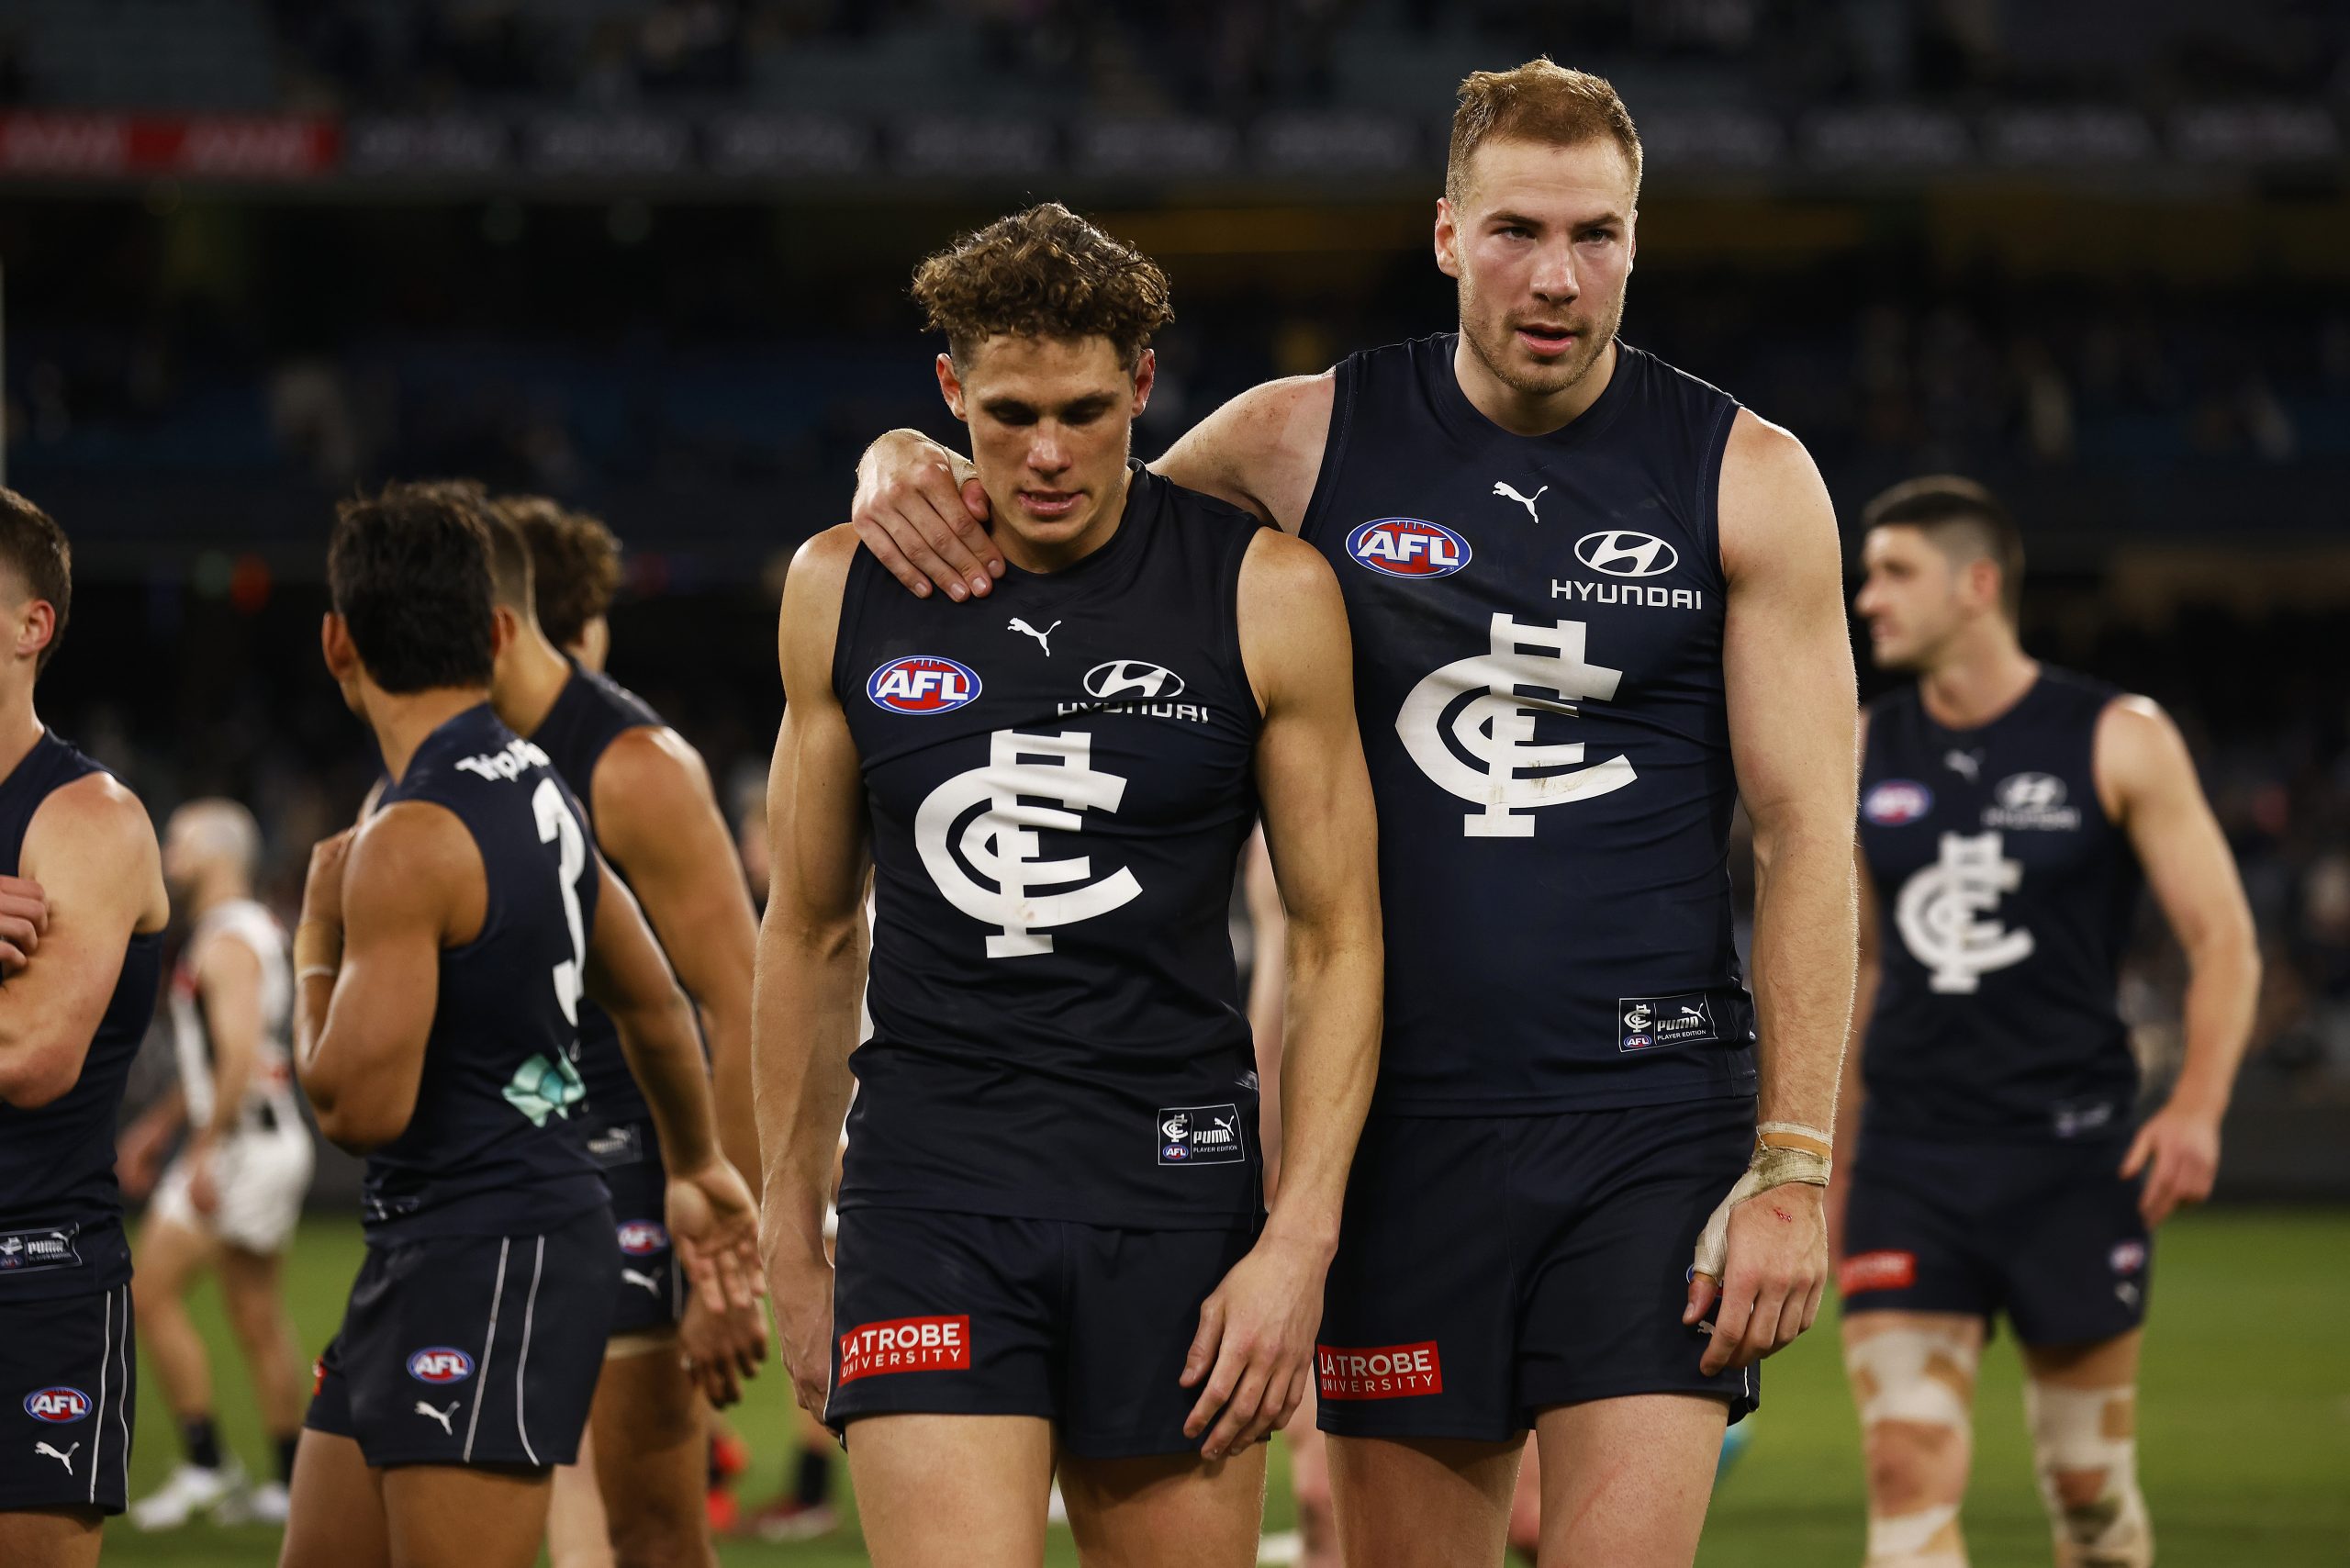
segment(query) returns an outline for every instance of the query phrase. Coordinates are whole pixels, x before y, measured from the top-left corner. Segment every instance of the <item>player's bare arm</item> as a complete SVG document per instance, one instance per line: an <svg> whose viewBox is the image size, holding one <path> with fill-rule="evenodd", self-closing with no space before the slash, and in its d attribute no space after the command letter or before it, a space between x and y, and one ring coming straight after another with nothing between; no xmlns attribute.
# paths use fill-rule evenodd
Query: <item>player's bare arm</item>
<svg viewBox="0 0 2350 1568"><path fill-rule="evenodd" d="M926 597L935 586L957 601L986 594L1003 569L1002 554L988 532L989 504L969 459L917 431L901 428L873 442L860 460L851 519L865 544L910 591ZM1335 375L1326 373L1267 382L1229 400L1175 442L1150 468L1178 485L1214 496L1295 534L1303 523L1322 464L1335 398Z"/></svg>
<svg viewBox="0 0 2350 1568"><path fill-rule="evenodd" d="M39 883L24 876L0 876L0 982L23 969L37 947L47 919L45 893Z"/></svg>
<svg viewBox="0 0 2350 1568"><path fill-rule="evenodd" d="M243 939L224 934L208 941L197 959L195 976L213 1050L214 1096L210 1119L206 1126L192 1130L187 1154L190 1164L189 1199L198 1214L209 1215L218 1210L218 1197L212 1163L214 1153L234 1132L241 1115L263 1029L262 957Z"/></svg>
<svg viewBox="0 0 2350 1568"><path fill-rule="evenodd" d="M696 1287L744 1319L744 1333L755 1331L757 1312L756 1208L747 1182L727 1160L720 1147L710 1083L692 1013L632 894L598 855L595 863L599 884L595 920L588 943L584 978L586 993L612 1018L632 1074L643 1092L667 1167L666 1222Z"/></svg>
<svg viewBox="0 0 2350 1568"><path fill-rule="evenodd" d="M727 1159L748 1180L758 1169L756 1133L751 1108L749 1056L752 983L756 937L756 920L706 767L698 754L671 729L644 727L626 731L607 748L595 771L592 801L599 844L632 891L687 994L698 1005L707 1036L720 1141Z"/></svg>
<svg viewBox="0 0 2350 1568"><path fill-rule="evenodd" d="M2200 787L2184 740L2168 716L2148 699L2126 696L2108 705L2096 731L2094 767L2107 812L2124 828L2160 908L2186 954L2190 972L2185 1001L2186 1060L2171 1098L2140 1130L2121 1169L2127 1179L2146 1172L2140 1204L2149 1225L2159 1225L2179 1206L2208 1198L2218 1170L2221 1125L2254 1023L2262 964L2253 918L2232 855Z"/></svg>
<svg viewBox="0 0 2350 1568"><path fill-rule="evenodd" d="M1281 1056L1282 1176L1261 1238L1205 1301L1181 1381L1203 1390L1185 1428L1211 1460L1286 1424L1307 1391L1325 1278L1336 1249L1348 1174L1376 1078L1381 1003L1382 944L1372 796L1355 721L1349 635L1337 584L1320 555L1304 543L1267 532L1253 540L1238 582L1238 614L1244 658L1265 713L1255 760L1266 839L1281 904L1286 907L1286 1036Z"/></svg>
<svg viewBox="0 0 2350 1568"><path fill-rule="evenodd" d="M1753 961L1762 1144L1753 1173L1765 1187L1730 1210L1719 1283L1702 1271L1692 1281L1687 1318L1694 1322L1719 1296L1720 1310L1701 1368L1707 1372L1751 1362L1788 1344L1814 1321L1827 1276L1822 1170L1772 1185L1772 1168L1810 1163L1830 1154L1840 1064L1851 1017L1857 926L1852 846L1856 806L1855 678L1842 606L1841 550L1832 506L1816 467L1794 436L1740 410L1724 455L1719 504L1721 551L1729 586L1722 654L1732 751L1740 794L1752 821L1757 884Z"/></svg>
<svg viewBox="0 0 2350 1568"><path fill-rule="evenodd" d="M297 1075L326 1137L349 1152L364 1154L398 1137L413 1115L438 997L440 951L477 935L487 911L487 883L478 849L462 823L445 809L405 801L317 845L311 856L297 945L296 1064Z"/></svg>
<svg viewBox="0 0 2350 1568"><path fill-rule="evenodd" d="M787 702L769 778L770 892L760 933L755 1005L753 1067L764 1186L762 1245L783 1356L801 1406L821 1417L829 1389L833 1310L832 1267L823 1245L823 1215L852 1086L848 1058L856 1044L866 942L862 901L867 850L858 755L829 679L844 586L857 536L842 526L817 536L800 549L786 582L778 633L778 655Z"/></svg>
<svg viewBox="0 0 2350 1568"><path fill-rule="evenodd" d="M1832 1131L1833 1159L1826 1209L1828 1241L1831 1264L1840 1262L1844 1255L1844 1220L1851 1193L1850 1174L1857 1149L1864 1094L1862 1064L1865 1037L1882 975L1882 960L1877 947L1879 913L1872 881L1865 874L1856 848L1855 860L1858 924L1853 1001L1845 1039L1837 1101L1837 1120ZM1861 720L1864 737L1866 719Z"/></svg>
<svg viewBox="0 0 2350 1568"><path fill-rule="evenodd" d="M131 935L160 930L169 916L156 838L145 811L133 794L107 775L93 775L52 792L37 810L26 833L20 864L23 880L38 885L47 915L25 967L0 985L0 1101L25 1110L47 1105L70 1091L81 1075L89 1044L112 998Z"/></svg>

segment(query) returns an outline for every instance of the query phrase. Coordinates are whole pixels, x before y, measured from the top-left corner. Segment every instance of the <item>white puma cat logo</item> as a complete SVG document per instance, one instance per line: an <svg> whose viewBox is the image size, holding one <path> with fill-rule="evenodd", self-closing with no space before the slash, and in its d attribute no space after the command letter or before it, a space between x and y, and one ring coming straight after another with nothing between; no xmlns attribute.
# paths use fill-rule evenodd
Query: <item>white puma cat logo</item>
<svg viewBox="0 0 2350 1568"><path fill-rule="evenodd" d="M36 1442L36 1454L55 1459L71 1473L73 1468L73 1455L77 1452L80 1445L78 1441L71 1445L67 1450L61 1452L45 1441Z"/></svg>
<svg viewBox="0 0 2350 1568"><path fill-rule="evenodd" d="M431 1417L442 1427L445 1435L453 1436L452 1422L454 1413L460 1406L462 1401L453 1401L445 1413L427 1403L420 1400L415 1404L415 1413Z"/></svg>
<svg viewBox="0 0 2350 1568"><path fill-rule="evenodd" d="M652 1277L637 1271L624 1268L621 1271L621 1278L626 1282L640 1286L658 1297L661 1293L659 1283Z"/></svg>
<svg viewBox="0 0 2350 1568"><path fill-rule="evenodd" d="M1547 483L1530 496L1521 493L1506 482L1496 482L1491 494L1512 499L1525 508L1533 521L1539 524L1540 519L1535 503L1548 490Z"/></svg>
<svg viewBox="0 0 2350 1568"><path fill-rule="evenodd" d="M1034 628L1024 618L1014 617L1009 622L1007 629L1015 631L1038 641L1046 657L1050 657L1049 636L1063 622L1058 620L1041 632Z"/></svg>

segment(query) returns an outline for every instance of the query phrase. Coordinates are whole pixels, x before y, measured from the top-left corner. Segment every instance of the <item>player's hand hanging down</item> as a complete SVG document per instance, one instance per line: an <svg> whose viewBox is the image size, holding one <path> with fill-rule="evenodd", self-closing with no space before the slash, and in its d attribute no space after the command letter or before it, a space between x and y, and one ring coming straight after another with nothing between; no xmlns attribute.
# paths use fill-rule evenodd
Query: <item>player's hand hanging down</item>
<svg viewBox="0 0 2350 1568"><path fill-rule="evenodd" d="M767 1270L778 1337L778 1352L792 1381L797 1403L822 1420L829 1395L833 1350L834 1269L819 1244L811 1247L785 1240L779 1226L771 1226L767 1244Z"/></svg>
<svg viewBox="0 0 2350 1568"><path fill-rule="evenodd" d="M765 1286L758 1258L758 1215L756 1204L744 1178L722 1157L714 1155L709 1162L693 1171L672 1171L666 1185L666 1220L694 1289L732 1314L755 1315Z"/></svg>
<svg viewBox="0 0 2350 1568"><path fill-rule="evenodd" d="M1814 1323L1825 1289L1829 1266L1824 1205L1831 1142L1824 1133L1789 1124L1767 1123L1760 1130L1753 1163L1710 1220L1699 1242L1682 1321L1695 1326L1720 1304L1699 1369L1708 1377L1729 1367L1750 1365L1790 1344Z"/></svg>
<svg viewBox="0 0 2350 1568"><path fill-rule="evenodd" d="M1320 1322L1327 1257L1310 1247L1268 1235L1231 1270L1202 1305L1200 1324L1180 1380L1184 1388L1205 1385L1183 1429L1188 1438L1205 1437L1201 1454L1211 1461L1263 1439L1294 1415L1313 1375L1314 1338Z"/></svg>
<svg viewBox="0 0 2350 1568"><path fill-rule="evenodd" d="M2219 1117L2174 1102L2144 1122L2133 1141L2119 1173L2125 1180L2136 1179L2143 1170L2146 1176L2140 1196L2140 1209L2149 1227L2160 1226L2181 1206L2204 1201L2212 1191L2219 1162L2221 1137Z"/></svg>
<svg viewBox="0 0 2350 1568"><path fill-rule="evenodd" d="M678 1347L684 1370L714 1408L724 1408L741 1400L744 1383L755 1378L768 1349L764 1309L756 1305L748 1312L719 1308L696 1293L688 1296L678 1327Z"/></svg>

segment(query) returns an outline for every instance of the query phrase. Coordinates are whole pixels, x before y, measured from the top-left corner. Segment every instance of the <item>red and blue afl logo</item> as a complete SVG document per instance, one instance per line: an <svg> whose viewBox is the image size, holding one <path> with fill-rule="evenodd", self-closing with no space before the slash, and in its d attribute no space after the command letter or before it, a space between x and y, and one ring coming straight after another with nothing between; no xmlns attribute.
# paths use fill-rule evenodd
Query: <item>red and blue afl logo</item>
<svg viewBox="0 0 2350 1568"><path fill-rule="evenodd" d="M85 1419L94 1409L93 1401L82 1391L66 1385L53 1385L32 1392L24 1398L23 1406L26 1414L34 1418L50 1424L69 1424Z"/></svg>
<svg viewBox="0 0 2350 1568"><path fill-rule="evenodd" d="M617 1226L618 1243L622 1252L631 1256L642 1257L662 1250L669 1245L669 1237L662 1224L647 1220L632 1220Z"/></svg>
<svg viewBox="0 0 2350 1568"><path fill-rule="evenodd" d="M954 660L935 656L915 655L897 659L877 668L868 679L867 695L876 705L891 711L913 716L949 712L978 700L982 684L976 672Z"/></svg>
<svg viewBox="0 0 2350 1568"><path fill-rule="evenodd" d="M431 1384L447 1384L464 1381L473 1375L474 1360L464 1350L447 1347L434 1347L416 1350L407 1360L407 1370L411 1378Z"/></svg>
<svg viewBox="0 0 2350 1568"><path fill-rule="evenodd" d="M1862 805L1863 815L1873 823L1888 826L1903 825L1923 817L1931 810L1933 800L1931 790L1920 783L1905 779L1885 779L1870 789Z"/></svg>
<svg viewBox="0 0 2350 1568"><path fill-rule="evenodd" d="M1388 576L1414 578L1432 578L1449 576L1465 567L1472 557L1471 547L1462 536L1443 525L1420 519L1392 517L1362 523L1348 536L1347 553L1361 566Z"/></svg>

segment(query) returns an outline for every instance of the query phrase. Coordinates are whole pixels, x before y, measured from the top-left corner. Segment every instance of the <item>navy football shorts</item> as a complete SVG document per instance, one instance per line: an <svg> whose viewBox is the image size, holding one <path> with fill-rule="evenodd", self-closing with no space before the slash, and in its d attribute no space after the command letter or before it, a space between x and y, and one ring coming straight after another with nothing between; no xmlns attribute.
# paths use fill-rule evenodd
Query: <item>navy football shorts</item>
<svg viewBox="0 0 2350 1568"><path fill-rule="evenodd" d="M2117 1174L2129 1147L2127 1138L2079 1143L1956 1143L1886 1137L1864 1127L1854 1161L1839 1284L1843 1312L1896 1311L1963 1314L1989 1320L2004 1310L2027 1345L2095 1343L2128 1332L2143 1323L2151 1280L2150 1235L2138 1207L2141 1182Z"/></svg>
<svg viewBox="0 0 2350 1568"><path fill-rule="evenodd" d="M543 1467L574 1462L602 1365L613 1300L611 1282L619 1256L610 1208L600 1205L541 1233L422 1238L368 1248L341 1327L319 1359L307 1427L355 1439L371 1467L419 1464Z"/></svg>
<svg viewBox="0 0 2350 1568"><path fill-rule="evenodd" d="M1064 1448L1080 1457L1107 1459L1196 1451L1200 1443L1181 1429L1199 1396L1178 1382L1206 1297L1255 1242L1255 1227L1194 1231L1133 1229L935 1211L859 1206L842 1213L835 1259L834 1384L825 1421L853 1437L859 1417L912 1413L1035 1416L1051 1421Z"/></svg>
<svg viewBox="0 0 2350 1568"><path fill-rule="evenodd" d="M1518 1117L1372 1117L1355 1158L1316 1355L1319 1427L1339 1436L1503 1441L1526 1431L1544 1408L1637 1394L1689 1393L1725 1399L1733 1422L1758 1406L1760 1379L1754 1367L1702 1374L1707 1335L1681 1321L1697 1234L1751 1161L1756 1122L1752 1098L1728 1099Z"/></svg>
<svg viewBox="0 0 2350 1568"><path fill-rule="evenodd" d="M650 1122L618 1124L596 1129L586 1146L605 1170L621 1254L615 1275L615 1308L611 1329L613 1337L666 1331L682 1317L687 1287L666 1226L666 1170Z"/></svg>
<svg viewBox="0 0 2350 1568"><path fill-rule="evenodd" d="M83 1294L20 1301L0 1300L0 1511L79 1507L113 1515L125 1511L135 1393L135 1348L130 1290L128 1283Z"/></svg>

